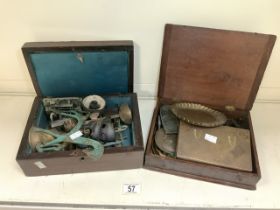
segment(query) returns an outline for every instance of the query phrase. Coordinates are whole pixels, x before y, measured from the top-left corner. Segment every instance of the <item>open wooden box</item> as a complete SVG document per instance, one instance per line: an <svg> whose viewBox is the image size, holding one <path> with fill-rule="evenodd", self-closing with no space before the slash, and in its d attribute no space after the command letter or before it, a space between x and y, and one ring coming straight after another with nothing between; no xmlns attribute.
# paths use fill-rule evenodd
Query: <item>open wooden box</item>
<svg viewBox="0 0 280 210"><path fill-rule="evenodd" d="M110 41L108 42L50 42L26 43L22 48L23 54L37 94L32 107L17 155L17 161L26 175L31 176L98 171L129 169L142 167L143 163L143 155L144 151L141 126L137 98L136 94L133 91L133 41ZM88 157L79 149L67 151L43 152L45 153L32 152L28 140L29 130L34 125L41 128L47 128L48 121L42 103L42 99L46 97L83 97L97 93L105 98L107 106L116 106L124 103L128 104L132 111L133 121L129 126L127 132L128 137L123 146L119 147L106 148L101 159L95 161Z"/></svg>
<svg viewBox="0 0 280 210"><path fill-rule="evenodd" d="M144 167L149 169L176 175L212 182L248 189L256 189L256 184L261 177L261 174L252 124L250 116L250 111L252 107L267 64L277 36L270 35L195 27L172 25L167 24L165 28L160 74L157 103L152 120L147 144L145 154ZM251 136L251 140L252 172L247 172L194 161L190 161L169 157L162 157L152 152L152 148L157 128L157 117L159 113L159 109L162 104L171 104L176 102L190 102L199 103L211 107L224 113L229 117L243 117L247 122Z"/></svg>

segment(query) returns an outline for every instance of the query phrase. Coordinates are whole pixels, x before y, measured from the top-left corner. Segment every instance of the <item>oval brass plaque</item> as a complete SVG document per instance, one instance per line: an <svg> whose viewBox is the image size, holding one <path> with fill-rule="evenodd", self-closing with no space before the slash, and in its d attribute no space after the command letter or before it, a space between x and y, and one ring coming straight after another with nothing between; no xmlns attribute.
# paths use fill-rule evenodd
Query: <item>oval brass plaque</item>
<svg viewBox="0 0 280 210"><path fill-rule="evenodd" d="M226 116L222 113L202 105L193 103L178 103L172 105L171 110L174 114L176 116L180 119L190 124L205 127L215 127L223 125L226 121L227 120Z"/></svg>

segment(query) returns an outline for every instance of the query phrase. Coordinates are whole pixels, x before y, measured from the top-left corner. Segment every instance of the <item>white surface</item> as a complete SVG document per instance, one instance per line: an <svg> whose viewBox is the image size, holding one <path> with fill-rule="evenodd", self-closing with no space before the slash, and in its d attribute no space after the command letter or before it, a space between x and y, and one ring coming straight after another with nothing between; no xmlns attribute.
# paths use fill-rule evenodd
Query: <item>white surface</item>
<svg viewBox="0 0 280 210"><path fill-rule="evenodd" d="M0 92L9 92L34 93L33 87L20 49L24 42L33 41L106 40L135 40L135 89L139 96L154 96L156 92L159 73L164 24L169 23L236 30L275 34L280 38L280 0L213 0L209 1L201 0L84 0L0 0L0 56ZM262 84L257 99L280 100L280 42L277 41Z"/></svg>
<svg viewBox="0 0 280 210"><path fill-rule="evenodd" d="M280 170L279 166L280 158L280 131L279 127L280 111L280 104L259 103L255 104L252 112L252 116L262 174L262 178L258 184L256 191L251 191L219 185L142 169L106 172L87 173L36 177L25 177L15 160L16 155L28 115L30 111L33 97L13 96L2 96L0 99L0 130L1 134L0 145L0 165L1 169L0 178L0 201L33 202L71 204L108 205L133 205L148 206L181 207L235 207L258 208L280 208ZM139 100L144 139L147 140L148 129L150 124L151 116L155 103L150 100ZM134 184L136 183L141 185L141 193L131 195L122 193L123 184Z"/></svg>
<svg viewBox="0 0 280 210"><path fill-rule="evenodd" d="M123 193L129 194L133 194L140 193L141 191L141 185L139 184L123 184Z"/></svg>

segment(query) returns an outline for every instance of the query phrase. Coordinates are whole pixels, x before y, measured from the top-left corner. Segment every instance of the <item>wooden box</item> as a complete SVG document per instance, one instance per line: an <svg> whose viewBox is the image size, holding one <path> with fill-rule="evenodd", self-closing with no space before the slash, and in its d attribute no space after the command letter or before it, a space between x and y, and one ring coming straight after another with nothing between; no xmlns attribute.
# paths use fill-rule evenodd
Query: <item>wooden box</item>
<svg viewBox="0 0 280 210"><path fill-rule="evenodd" d="M157 104L154 111L145 153L144 164L145 168L171 174L227 185L253 190L256 189L256 184L261 177L261 172L259 164L250 113L252 107L273 47L277 36L263 34L232 31L186 26L173 25L167 24L165 29L159 83ZM252 166L253 170L249 172L198 162L169 157L162 157L152 152L152 148L157 128L157 117L159 113L159 107L163 104L171 104L177 102L190 102L199 103L211 107L224 113L228 116L237 117L242 117L247 120L251 136L251 146ZM227 108L231 108L230 112Z"/></svg>
<svg viewBox="0 0 280 210"><path fill-rule="evenodd" d="M96 171L117 170L138 168L142 167L144 151L137 97L133 90L133 41L105 41L91 42L51 42L25 43L22 48L23 54L37 94L34 101L21 142L16 159L26 176L33 176ZM100 160L93 160L80 150L58 151L40 153L36 152L32 152L28 140L29 131L32 126L44 127L46 117L44 111L42 103L42 99L46 97L83 97L94 94L102 95L107 103L115 106L125 102L130 106L133 118L132 123L129 127L129 141L125 146L106 148Z"/></svg>

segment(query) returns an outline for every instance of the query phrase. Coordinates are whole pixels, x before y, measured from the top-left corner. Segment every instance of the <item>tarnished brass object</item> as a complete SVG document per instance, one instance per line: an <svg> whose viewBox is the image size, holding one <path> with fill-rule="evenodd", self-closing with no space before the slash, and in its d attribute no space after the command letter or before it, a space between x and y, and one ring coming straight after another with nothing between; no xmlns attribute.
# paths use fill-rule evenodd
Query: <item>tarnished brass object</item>
<svg viewBox="0 0 280 210"><path fill-rule="evenodd" d="M129 138L130 133L126 132L132 122L132 113L128 104L119 104L105 109L106 102L105 99L97 95L89 95L83 99L74 97L60 98L47 98L43 99L44 108L50 120L50 125L51 129L37 127L30 131L29 140L30 146L34 152L40 152L38 153L68 150L79 148L77 149L84 149L83 151L93 159L99 159L102 155L105 147L118 147L126 144L125 140Z"/></svg>
<svg viewBox="0 0 280 210"><path fill-rule="evenodd" d="M65 131L68 132L70 131L76 126L77 122L72 118L66 118L65 117L63 126Z"/></svg>
<svg viewBox="0 0 280 210"><path fill-rule="evenodd" d="M162 151L167 154L172 155L170 156L175 156L176 150L177 139L177 135L172 134L166 135L163 129L158 129L155 136L155 142L157 147Z"/></svg>
<svg viewBox="0 0 280 210"><path fill-rule="evenodd" d="M49 113L54 109L64 111L68 110L72 110L81 111L81 105L82 99L77 97L65 97L63 98L45 98L42 100L45 108L45 110L48 114Z"/></svg>
<svg viewBox="0 0 280 210"><path fill-rule="evenodd" d="M122 104L119 109L119 116L123 123L124 122L126 124L131 124L132 122L132 115L131 110L128 105L129 104Z"/></svg>
<svg viewBox="0 0 280 210"><path fill-rule="evenodd" d="M173 104L171 108L172 112L180 119L190 124L205 127L214 127L223 125L226 121L227 120L226 116L222 113L207 107L199 104L189 103L176 103L178 104Z"/></svg>
<svg viewBox="0 0 280 210"><path fill-rule="evenodd" d="M63 117L72 118L76 120L77 122L74 128L72 128L69 132L61 134L54 132L50 130L37 127L33 127L32 130L33 132L44 133L53 137L53 140L44 142L41 140L37 143L31 138L29 139L31 147L35 147L36 151L41 153L43 152L56 151L60 151L64 150L68 143L73 144L80 145L88 147L82 151L88 155L91 159L96 160L100 159L103 154L104 150L104 146L100 142L90 138L82 137L82 133L80 130L84 122L84 116L75 111L68 111L67 113L55 110L55 112Z"/></svg>
<svg viewBox="0 0 280 210"><path fill-rule="evenodd" d="M168 156L168 154L163 152L164 151L162 151L157 147L155 141L152 145L152 151L153 153L162 157L164 157Z"/></svg>
<svg viewBox="0 0 280 210"><path fill-rule="evenodd" d="M86 97L82 100L82 103L85 109L89 111L98 111L103 110L106 104L105 100L100 96L98 95L90 95Z"/></svg>
<svg viewBox="0 0 280 210"><path fill-rule="evenodd" d="M178 118L174 115L170 109L171 106L167 105L162 105L160 108L160 116L163 128L166 134L177 134L178 132L179 122Z"/></svg>
<svg viewBox="0 0 280 210"><path fill-rule="evenodd" d="M53 136L46 133L41 132L37 132L33 127L29 130L29 144L33 151L37 150L36 149L36 145L41 144L45 144L53 140L54 138Z"/></svg>
<svg viewBox="0 0 280 210"><path fill-rule="evenodd" d="M115 131L112 123L106 119L100 119L96 121L93 126L92 129L91 137L94 139L100 140L103 141L114 141L115 139Z"/></svg>
<svg viewBox="0 0 280 210"><path fill-rule="evenodd" d="M180 123L177 147L177 158L178 158L206 163L224 167L236 169L246 171L252 171L251 146L250 135L250 131L247 129L237 128L226 126L222 126L214 128L204 128L193 126L181 121Z"/></svg>
<svg viewBox="0 0 280 210"><path fill-rule="evenodd" d="M225 108L225 110L232 112L236 110L236 108L234 106L230 105L226 105Z"/></svg>

